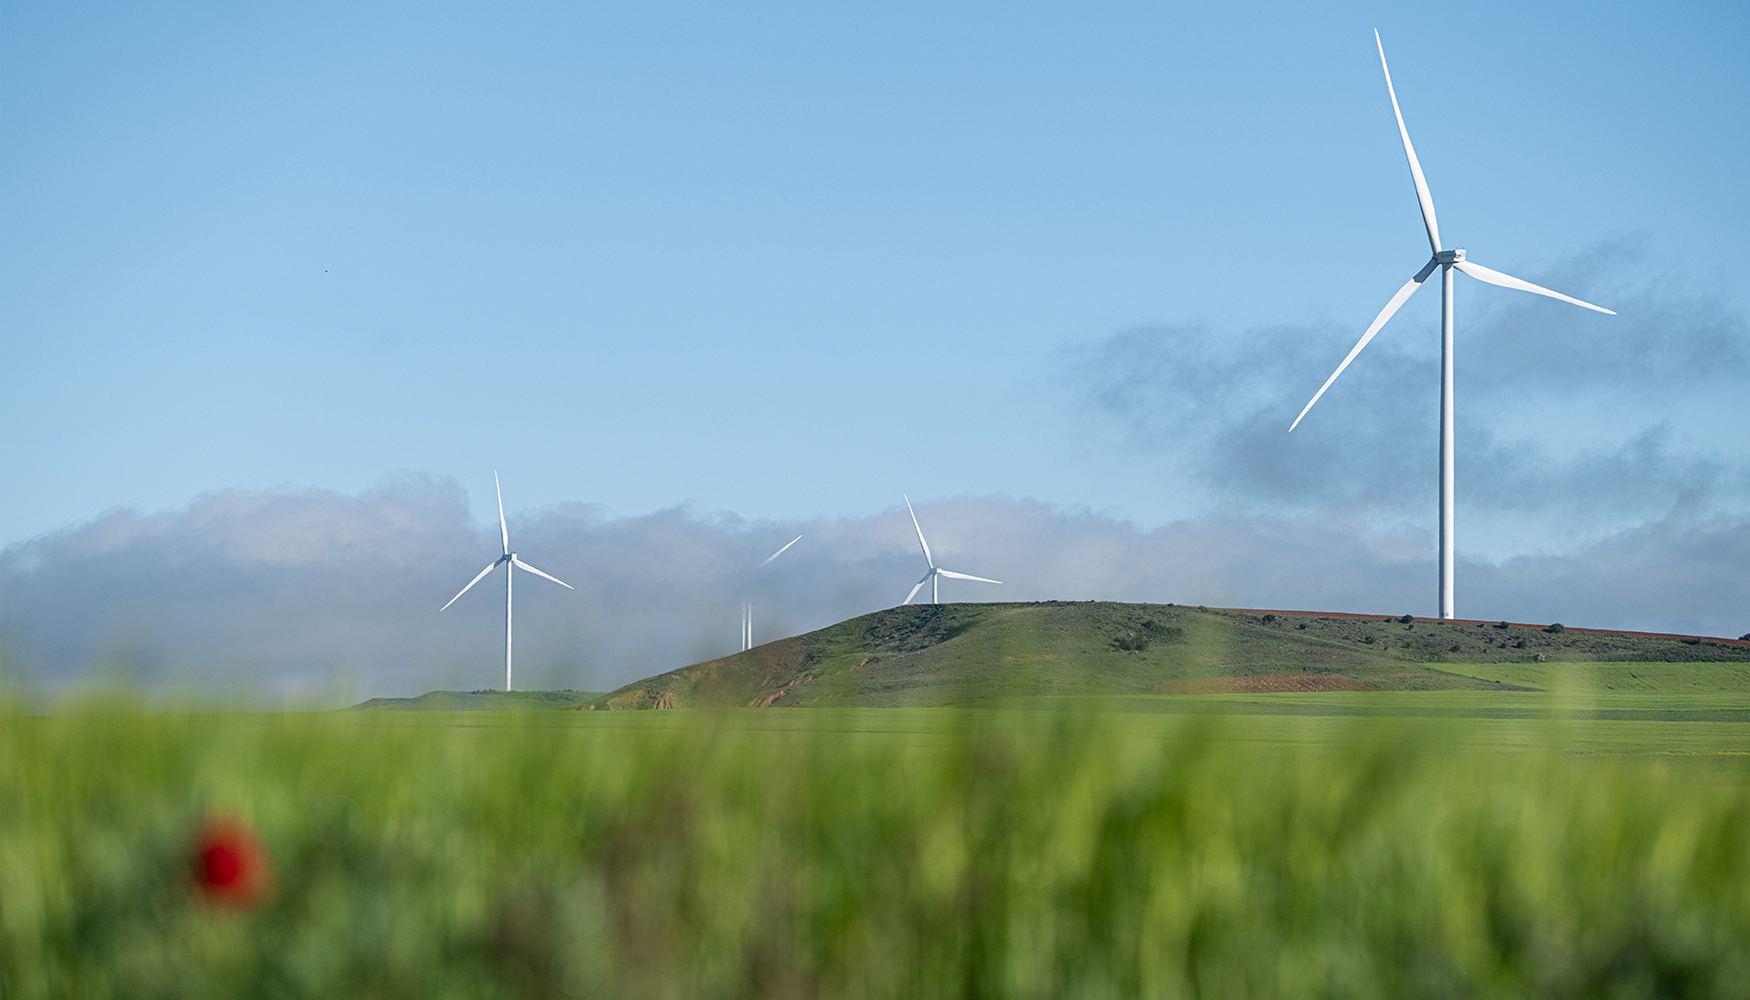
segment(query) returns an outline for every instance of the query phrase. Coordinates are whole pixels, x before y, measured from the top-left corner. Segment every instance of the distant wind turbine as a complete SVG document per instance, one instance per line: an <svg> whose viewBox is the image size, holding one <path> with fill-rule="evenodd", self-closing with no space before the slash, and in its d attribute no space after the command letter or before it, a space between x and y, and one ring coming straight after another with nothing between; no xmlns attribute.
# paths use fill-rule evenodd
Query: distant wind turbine
<svg viewBox="0 0 1750 1000"><path fill-rule="evenodd" d="M908 605L925 583L930 583L932 587L932 604L939 604L939 577L945 577L1000 585L1001 581L978 577L941 569L934 564L933 557L909 502L909 497L905 497L905 502L914 524L918 539L929 568L925 575L916 583L902 605Z"/></svg>
<svg viewBox="0 0 1750 1000"><path fill-rule="evenodd" d="M519 568L570 589L574 589L568 584L524 562L509 548L508 531L503 511L502 494L496 471L494 475L501 529L502 555L484 569L447 603L439 611L446 609L482 579L500 565L505 565L507 571L506 578L505 657L506 677L506 692L512 690L512 674L513 628L512 599L514 570Z"/></svg>
<svg viewBox="0 0 1750 1000"><path fill-rule="evenodd" d="M1394 294L1335 371L1302 410L1290 427L1290 433L1368 343L1438 266L1442 271L1442 357L1440 447L1440 539L1439 594L1440 618L1454 618L1455 501L1454 472L1454 286L1452 273L1455 269L1486 283L1539 294L1612 316L1614 312L1468 261L1464 249L1445 250L1441 243L1431 193L1404 124L1377 30L1375 41L1433 256L1428 263Z"/></svg>
<svg viewBox="0 0 1750 1000"><path fill-rule="evenodd" d="M751 598L744 601L741 642L743 652L753 647L753 637L751 603ZM800 534L753 568L756 571L766 566L802 538Z"/></svg>

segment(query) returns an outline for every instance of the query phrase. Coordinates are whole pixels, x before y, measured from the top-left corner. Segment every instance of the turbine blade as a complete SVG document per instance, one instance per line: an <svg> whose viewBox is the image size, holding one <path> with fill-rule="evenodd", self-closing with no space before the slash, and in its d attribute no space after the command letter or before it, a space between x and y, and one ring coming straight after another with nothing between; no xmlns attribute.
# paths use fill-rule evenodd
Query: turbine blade
<svg viewBox="0 0 1750 1000"><path fill-rule="evenodd" d="M497 495L498 509L501 525L501 538L504 554L509 555L510 551L508 545L508 532L503 509L501 488L499 482L498 475L495 470L495 491Z"/></svg>
<svg viewBox="0 0 1750 1000"><path fill-rule="evenodd" d="M1303 409L1290 426L1291 433L1312 407L1384 325L1419 287L1433 271L1437 264L1431 260L1422 270L1395 293L1342 362Z"/></svg>
<svg viewBox="0 0 1750 1000"><path fill-rule="evenodd" d="M904 601L902 601L902 606L909 604L924 584L929 581L931 574L927 574L916 583Z"/></svg>
<svg viewBox="0 0 1750 1000"><path fill-rule="evenodd" d="M440 612L452 604L506 559L502 557L490 564L484 569L448 602L441 608Z"/></svg>
<svg viewBox="0 0 1750 1000"><path fill-rule="evenodd" d="M1557 299L1578 306L1610 315L1617 315L1614 311L1574 298L1474 263L1468 260L1455 262L1454 267L1472 277L1495 285L1534 293Z"/></svg>
<svg viewBox="0 0 1750 1000"><path fill-rule="evenodd" d="M995 584L1001 584L1001 581L985 578L944 570L937 570L939 575L951 578Z"/></svg>
<svg viewBox="0 0 1750 1000"><path fill-rule="evenodd" d="M790 547L803 537L799 535L793 539L760 563L755 569L761 568L770 563Z"/></svg>
<svg viewBox="0 0 1750 1000"><path fill-rule="evenodd" d="M1432 251L1438 254L1442 249L1439 236L1437 221L1430 191L1407 131L1390 76L1379 35L1375 30L1376 41L1394 113L1412 176Z"/></svg>
<svg viewBox="0 0 1750 1000"><path fill-rule="evenodd" d="M517 557L512 556L510 561L515 566L559 584L569 589L576 589L562 581L528 564Z"/></svg>
<svg viewBox="0 0 1750 1000"><path fill-rule="evenodd" d="M933 557L924 538L917 520L909 502L909 497L905 497L907 507L913 521L917 536L928 563L932 569L934 568Z"/></svg>

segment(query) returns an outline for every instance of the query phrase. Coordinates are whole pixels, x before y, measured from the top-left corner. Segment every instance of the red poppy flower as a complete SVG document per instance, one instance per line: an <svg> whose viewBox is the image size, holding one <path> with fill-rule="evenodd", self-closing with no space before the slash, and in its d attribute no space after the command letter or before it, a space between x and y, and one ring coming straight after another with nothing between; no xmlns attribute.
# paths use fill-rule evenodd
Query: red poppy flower
<svg viewBox="0 0 1750 1000"><path fill-rule="evenodd" d="M206 901L226 908L245 909L255 906L265 898L271 886L272 873L268 855L251 829L241 821L222 819L208 821L195 836L191 866L196 889Z"/></svg>

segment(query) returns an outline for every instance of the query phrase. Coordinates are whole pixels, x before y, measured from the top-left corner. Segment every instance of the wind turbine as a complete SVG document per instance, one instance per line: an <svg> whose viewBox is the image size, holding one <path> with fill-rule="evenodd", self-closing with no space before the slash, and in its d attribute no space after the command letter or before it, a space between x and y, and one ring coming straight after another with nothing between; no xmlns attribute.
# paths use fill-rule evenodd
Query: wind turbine
<svg viewBox="0 0 1750 1000"><path fill-rule="evenodd" d="M932 585L932 604L939 604L939 578L943 577L996 584L1001 585L1000 581L963 574L939 568L934 564L932 555L907 497L905 497L906 505L913 521L919 542L929 567L928 571L914 586L901 606L908 605L926 581Z"/></svg>
<svg viewBox="0 0 1750 1000"><path fill-rule="evenodd" d="M1375 30L1377 48L1432 253L1431 259L1389 300L1339 366L1306 405L1290 427L1290 433L1348 365L1438 266L1442 272L1442 353L1440 441L1440 532L1439 601L1441 618L1455 618L1454 605L1454 387L1453 374L1454 340L1454 269L1486 283L1539 294L1612 316L1614 312L1469 261L1464 250L1442 248L1431 193L1407 132L1378 34Z"/></svg>
<svg viewBox="0 0 1750 1000"><path fill-rule="evenodd" d="M508 531L503 511L502 494L496 470L494 474L501 528L502 555L484 569L447 603L440 609L440 613L448 607L501 564L506 566L506 597L505 642L506 692L512 690L512 602L514 570L519 568L570 589L574 589L568 584L524 562L509 548Z"/></svg>
<svg viewBox="0 0 1750 1000"><path fill-rule="evenodd" d="M751 599L744 601L741 643L743 652L753 647L751 609ZM766 566L802 538L800 534L753 568L756 571Z"/></svg>

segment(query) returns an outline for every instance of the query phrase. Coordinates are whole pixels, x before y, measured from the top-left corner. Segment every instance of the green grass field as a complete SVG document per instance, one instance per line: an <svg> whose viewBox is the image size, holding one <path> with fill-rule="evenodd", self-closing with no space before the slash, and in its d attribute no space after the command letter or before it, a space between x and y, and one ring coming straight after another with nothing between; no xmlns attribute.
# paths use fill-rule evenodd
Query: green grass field
<svg viewBox="0 0 1750 1000"><path fill-rule="evenodd" d="M1438 669L1479 679L1536 687L1552 691L1711 695L1725 692L1750 694L1750 664L1732 663L1613 662L1601 663L1564 662L1529 663L1439 664Z"/></svg>
<svg viewBox="0 0 1750 1000"><path fill-rule="evenodd" d="M1087 603L899 608L631 684L616 692L435 692L327 713L143 712L90 701L49 714L0 713L0 997L1077 997L1750 996L1750 649L1727 643L1450 623ZM274 869L271 890L241 909L204 894L188 863L197 830L228 817L257 832ZM1158 694L1187 678L1343 677L1372 691Z"/></svg>
<svg viewBox="0 0 1750 1000"><path fill-rule="evenodd" d="M0 997L1213 997L1742 996L1750 988L1750 695L1694 664L1716 689L1637 693L1577 685L1540 692L1465 690L1190 696L1022 696L999 707L628 712L510 711L148 714L71 705L55 715L0 715ZM202 901L187 864L193 832L213 816L238 817L258 832L274 867L273 891L255 908L232 912Z"/></svg>

